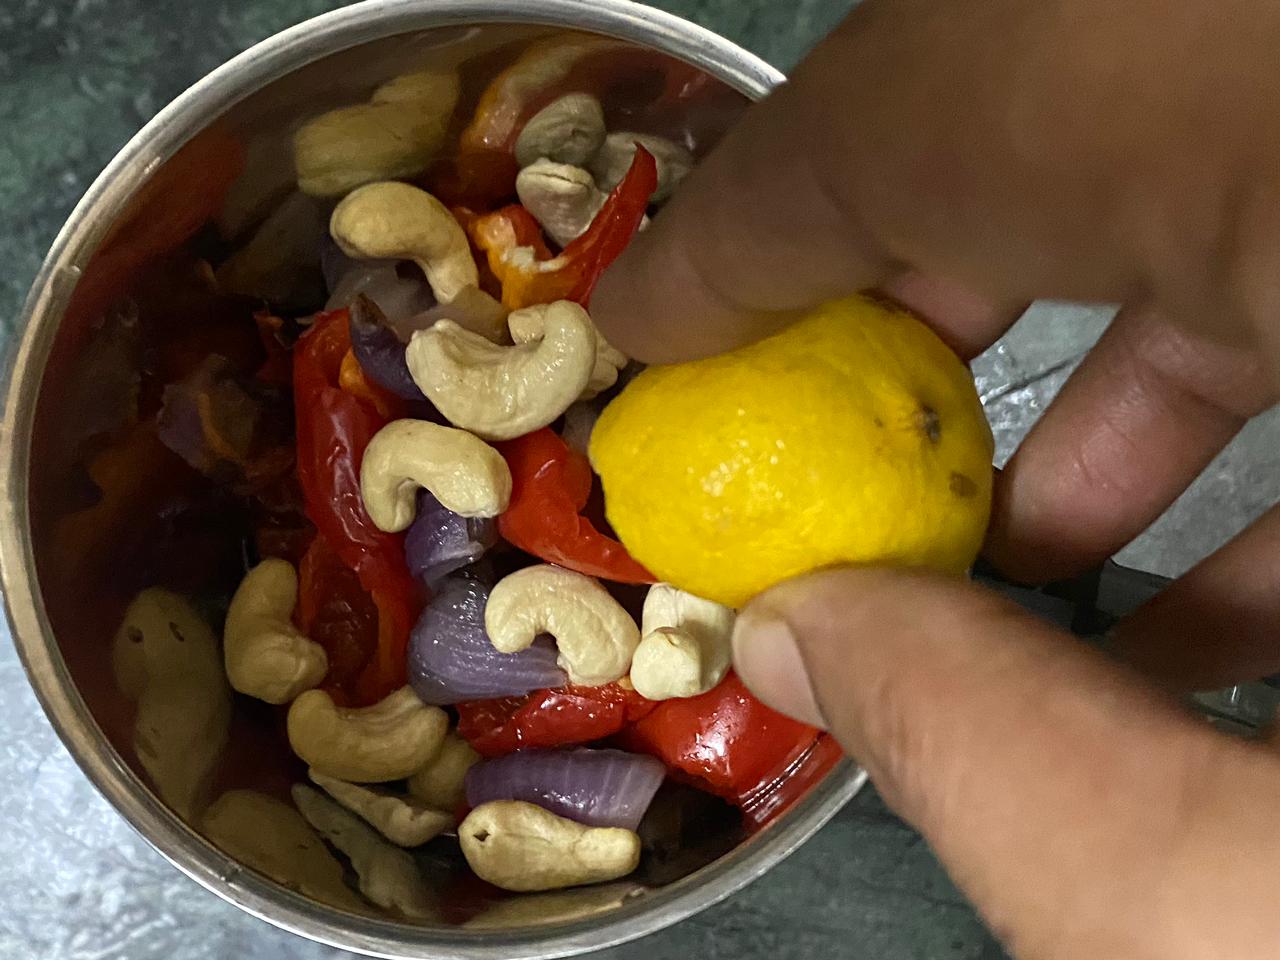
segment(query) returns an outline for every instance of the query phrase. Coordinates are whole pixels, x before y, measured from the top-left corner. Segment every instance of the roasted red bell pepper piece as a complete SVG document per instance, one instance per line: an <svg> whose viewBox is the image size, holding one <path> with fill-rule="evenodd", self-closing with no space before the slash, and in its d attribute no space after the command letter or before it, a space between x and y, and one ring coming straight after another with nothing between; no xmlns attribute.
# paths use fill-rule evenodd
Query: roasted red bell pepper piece
<svg viewBox="0 0 1280 960"><path fill-rule="evenodd" d="M639 147L628 173L611 193L587 230L555 257L546 260L539 230L536 241L523 239L529 229L522 216L507 207L479 219L473 224L473 238L487 254L490 268L502 284L502 303L510 309L568 299L586 306L602 272L623 252L639 227L657 183L656 160L645 150Z"/></svg>
<svg viewBox="0 0 1280 960"><path fill-rule="evenodd" d="M819 748L820 731L772 710L753 696L732 672L715 689L696 697L662 701L654 710L624 731L619 739L626 748L655 756L702 788L740 806L756 824L761 824L798 797L814 780L815 768L823 775L839 757L829 744ZM806 774L794 789L787 779L803 768ZM818 750L814 768L806 766Z"/></svg>
<svg viewBox="0 0 1280 960"><path fill-rule="evenodd" d="M378 530L365 511L360 491L359 472L364 450L376 432L403 409L398 398L365 380L360 397L342 388L342 365L350 350L349 319L346 309L321 315L295 348L294 379L298 474L306 513L335 555L351 570L377 610L377 649L355 683L353 693L358 703L374 702L406 682L406 650L419 592L404 560L402 537ZM382 412L370 400L376 395Z"/></svg>
<svg viewBox="0 0 1280 960"><path fill-rule="evenodd" d="M835 739L828 734L821 734L807 751L801 754L778 780L747 798L742 805L749 826L758 829L775 819L808 793L809 789L821 781L845 756L843 749Z"/></svg>
<svg viewBox="0 0 1280 960"><path fill-rule="evenodd" d="M377 608L353 570L345 564L322 535L315 534L298 566L299 594L294 620L302 631L325 649L330 664L322 688L343 705L354 701L354 690L361 673L374 657L378 641Z"/></svg>
<svg viewBox="0 0 1280 960"><path fill-rule="evenodd" d="M547 427L513 440L497 444L512 474L512 491L508 507L498 518L498 531L509 543L544 560L585 574L622 583L653 583L657 579L633 558L620 542L601 533L581 512L588 501L594 480L587 458L569 447L562 438Z"/></svg>
<svg viewBox="0 0 1280 960"><path fill-rule="evenodd" d="M597 687L570 685L560 688L535 691L523 697L512 697L464 703L457 706L459 717L458 732L477 752L487 757L501 756L519 749L544 748L584 744L612 736L628 725L647 715L657 705L630 689L612 683Z"/></svg>
<svg viewBox="0 0 1280 960"><path fill-rule="evenodd" d="M529 248L525 258L531 255L535 261L552 260L553 255L546 243L540 226L526 208L518 204L512 204L486 214L478 215L459 221L467 231L475 249L484 253L490 270L499 280L513 269L507 258L517 248Z"/></svg>

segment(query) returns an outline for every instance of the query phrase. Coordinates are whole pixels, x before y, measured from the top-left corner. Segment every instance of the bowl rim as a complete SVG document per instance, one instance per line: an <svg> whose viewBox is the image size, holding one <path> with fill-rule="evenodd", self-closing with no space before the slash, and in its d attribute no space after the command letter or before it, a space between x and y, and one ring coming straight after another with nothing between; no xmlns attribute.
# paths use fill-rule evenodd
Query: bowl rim
<svg viewBox="0 0 1280 960"><path fill-rule="evenodd" d="M64 311L85 264L120 211L148 177L190 139L236 103L277 79L337 51L399 34L442 27L487 24L517 24L582 30L645 44L700 67L753 100L785 80L782 73L729 40L674 15L627 0L366 0L305 21L263 40L212 71L171 102L129 140L93 182L58 233L34 281L0 370L6 381L0 439L0 583L16 649L44 711L73 758L98 791L152 847L181 872L229 903L284 930L335 947L394 960L429 957L465 960L531 960L572 955L629 941L663 929L732 895L791 853L826 823L864 785L867 774L846 759L785 816L744 845L689 876L599 914L560 923L500 930L424 927L347 913L320 905L248 869L209 843L164 806L115 751L85 705L60 654L37 585L28 504L32 428L42 377Z"/></svg>

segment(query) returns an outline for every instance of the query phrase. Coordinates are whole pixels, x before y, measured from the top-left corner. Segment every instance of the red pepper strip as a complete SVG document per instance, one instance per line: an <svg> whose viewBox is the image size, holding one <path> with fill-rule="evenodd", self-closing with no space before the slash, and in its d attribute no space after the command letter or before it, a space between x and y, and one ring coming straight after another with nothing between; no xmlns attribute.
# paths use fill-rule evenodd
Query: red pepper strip
<svg viewBox="0 0 1280 960"><path fill-rule="evenodd" d="M475 224L482 216L486 216L467 206L455 205L449 207L451 214L467 234L473 258L477 264L479 276L479 288L496 300L501 301L501 284L489 265L486 251L479 246L475 232Z"/></svg>
<svg viewBox="0 0 1280 960"><path fill-rule="evenodd" d="M509 543L544 560L584 574L624 583L653 583L657 579L631 556L620 542L599 532L581 513L589 498L594 478L586 457L571 448L548 427L496 446L506 460L512 476L512 491L508 507L498 518L498 531Z"/></svg>
<svg viewBox="0 0 1280 960"><path fill-rule="evenodd" d="M321 315L295 348L294 380L298 473L306 514L342 562L357 574L360 585L372 599L378 611L378 644L376 654L356 683L355 693L361 703L374 702L406 682L406 650L419 588L405 566L401 536L384 533L373 524L365 510L360 492L359 471L363 452L375 433L391 419L367 400L341 389L341 366L350 349L348 312L343 310ZM402 409L396 397L368 382L366 388L381 398L383 409L397 413Z"/></svg>
<svg viewBox="0 0 1280 960"><path fill-rule="evenodd" d="M403 405L398 398L368 379L354 354L353 350L349 349L342 358L339 370L339 387L345 392L363 401L371 407L388 422L404 412Z"/></svg>
<svg viewBox="0 0 1280 960"><path fill-rule="evenodd" d="M638 146L631 167L623 179L613 190L587 230L570 244L555 258L543 261L513 256L512 252L504 253L494 266L491 252L490 261L503 286L503 304L511 309L569 299L587 307L592 292L602 273L625 249L642 222L649 200L657 186L657 168L653 155Z"/></svg>
<svg viewBox="0 0 1280 960"><path fill-rule="evenodd" d="M732 672L716 688L697 697L662 701L652 712L621 733L623 747L657 756L671 769L692 778L694 783L766 820L796 798L787 792L780 803L769 805L770 793L779 789L788 790L786 778L814 749L821 731L777 713L756 699ZM833 763L825 746L820 761Z"/></svg>
<svg viewBox="0 0 1280 960"><path fill-rule="evenodd" d="M323 536L316 534L298 566L299 594L295 617L298 627L309 637L325 649L330 663L322 688L343 705L353 703L356 682L373 657L378 640L377 610L355 573L341 559Z"/></svg>
<svg viewBox="0 0 1280 960"><path fill-rule="evenodd" d="M520 749L553 747L584 744L611 736L652 711L657 704L614 682L600 687L568 685L561 688L535 691L523 697L512 697L464 703L457 706L459 717L458 732L477 752L486 757L502 756Z"/></svg>

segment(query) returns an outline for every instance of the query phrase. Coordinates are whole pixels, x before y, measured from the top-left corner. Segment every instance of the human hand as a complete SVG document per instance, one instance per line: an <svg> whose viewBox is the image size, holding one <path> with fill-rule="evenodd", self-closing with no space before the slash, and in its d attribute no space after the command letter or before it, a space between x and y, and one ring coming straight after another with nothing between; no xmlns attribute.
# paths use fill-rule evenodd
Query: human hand
<svg viewBox="0 0 1280 960"><path fill-rule="evenodd" d="M1280 75L1274 67L1280 8L1259 0L1205 2L989 0L979 5L918 0L868 0L798 70L794 81L747 115L604 280L592 312L610 340L639 359L657 363L714 353L768 334L797 311L828 298L877 285L917 310L967 359L992 343L1033 297L1123 302L1121 313L1000 476L986 555L1010 577L1031 581L1072 576L1098 563L1149 525L1249 418L1276 402L1280 365ZM975 586L913 571L847 570L818 573L767 592L743 612L736 641L738 671L773 706L832 729L899 813L918 827L1009 948L1023 960L1271 956L1280 942L1275 876L1280 857L1280 756L1271 745L1226 739L1181 710L1174 695L1280 670L1280 508L1276 508L1118 627L1113 662Z"/></svg>

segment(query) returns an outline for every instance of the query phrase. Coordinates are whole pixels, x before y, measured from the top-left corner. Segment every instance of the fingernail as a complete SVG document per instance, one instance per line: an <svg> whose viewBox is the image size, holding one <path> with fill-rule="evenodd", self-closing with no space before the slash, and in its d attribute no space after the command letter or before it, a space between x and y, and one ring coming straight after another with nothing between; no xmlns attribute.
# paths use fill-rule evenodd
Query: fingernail
<svg viewBox="0 0 1280 960"><path fill-rule="evenodd" d="M769 610L748 608L737 619L733 635L733 648L735 668L741 678L756 696L775 709L805 723L825 729L826 725L812 689L807 670L794 634L786 620Z"/></svg>

